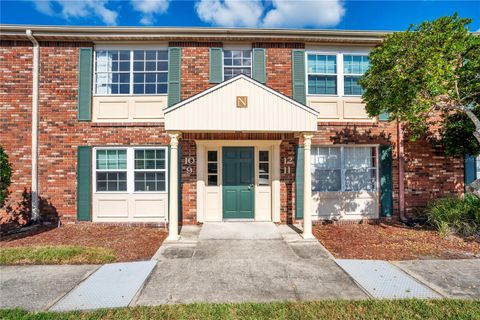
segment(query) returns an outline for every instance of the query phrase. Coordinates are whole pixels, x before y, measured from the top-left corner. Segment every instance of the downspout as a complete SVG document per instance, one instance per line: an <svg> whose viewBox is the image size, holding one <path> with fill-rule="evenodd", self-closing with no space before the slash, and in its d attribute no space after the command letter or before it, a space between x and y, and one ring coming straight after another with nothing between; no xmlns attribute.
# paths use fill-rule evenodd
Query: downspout
<svg viewBox="0 0 480 320"><path fill-rule="evenodd" d="M31 195L32 207L31 209L32 213L31 220L35 222L39 220L38 176L38 113L39 91L39 68L40 50L38 41L33 36L33 32L29 29L25 31L27 36L33 45L33 57L32 80L32 116L31 139L32 137L31 146L32 155L31 170Z"/></svg>
<svg viewBox="0 0 480 320"><path fill-rule="evenodd" d="M399 165L399 209L400 221L404 223L408 221L405 215L405 188L404 184L405 176L405 170L404 147L404 136L403 125L397 120L397 146L398 150L397 150Z"/></svg>

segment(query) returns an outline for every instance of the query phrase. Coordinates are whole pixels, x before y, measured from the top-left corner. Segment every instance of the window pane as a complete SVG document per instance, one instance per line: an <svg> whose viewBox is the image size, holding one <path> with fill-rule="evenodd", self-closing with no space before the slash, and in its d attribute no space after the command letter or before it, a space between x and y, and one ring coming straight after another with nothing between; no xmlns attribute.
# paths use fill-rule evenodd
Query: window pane
<svg viewBox="0 0 480 320"><path fill-rule="evenodd" d="M313 147L311 153L311 163L315 168L322 169L341 169L341 148L337 147Z"/></svg>
<svg viewBox="0 0 480 320"><path fill-rule="evenodd" d="M267 151L259 151L259 161L269 161L269 152Z"/></svg>
<svg viewBox="0 0 480 320"><path fill-rule="evenodd" d="M127 164L126 163L126 150L106 149L98 149L96 153L97 163L97 169L126 169Z"/></svg>
<svg viewBox="0 0 480 320"><path fill-rule="evenodd" d="M217 161L217 151L208 151L208 161Z"/></svg>
<svg viewBox="0 0 480 320"><path fill-rule="evenodd" d="M346 169L354 168L369 168L374 167L374 160L372 156L372 147L345 147L344 150L344 164Z"/></svg>
<svg viewBox="0 0 480 320"><path fill-rule="evenodd" d="M332 192L337 191L341 191L341 169L335 170L323 170L316 168L312 168L312 191L326 192L328 191Z"/></svg>
<svg viewBox="0 0 480 320"><path fill-rule="evenodd" d="M165 191L166 182L165 177L165 172L135 172L135 180L134 184L135 188L135 191Z"/></svg>
<svg viewBox="0 0 480 320"><path fill-rule="evenodd" d="M208 163L208 174L216 174L218 172L217 163Z"/></svg>
<svg viewBox="0 0 480 320"><path fill-rule="evenodd" d="M216 175L208 175L207 185L210 186L217 186L218 182L218 176Z"/></svg>
<svg viewBox="0 0 480 320"><path fill-rule="evenodd" d="M126 172L97 172L97 191L126 191L127 189L126 176Z"/></svg>
<svg viewBox="0 0 480 320"><path fill-rule="evenodd" d="M308 66L308 73L334 74L336 74L336 55L321 55L309 54L307 60Z"/></svg>
<svg viewBox="0 0 480 320"><path fill-rule="evenodd" d="M252 63L251 50L224 50L224 57L223 61L224 65L224 80L227 80L240 74L244 74L251 77L251 67Z"/></svg>
<svg viewBox="0 0 480 320"><path fill-rule="evenodd" d="M337 80L336 76L309 75L308 76L308 92L311 94L324 94L333 95L337 94Z"/></svg>
<svg viewBox="0 0 480 320"><path fill-rule="evenodd" d="M346 169L345 172L345 191L374 191L376 188L376 169Z"/></svg>
<svg viewBox="0 0 480 320"><path fill-rule="evenodd" d="M266 163L259 163L259 172L260 174L265 173L269 173L269 166L268 162Z"/></svg>
<svg viewBox="0 0 480 320"><path fill-rule="evenodd" d="M345 76L344 79L344 91L345 95L362 95L364 91L363 89L357 81L361 78L358 76Z"/></svg>
<svg viewBox="0 0 480 320"><path fill-rule="evenodd" d="M262 174L264 175L259 175L259 184L262 185L269 185L269 175L267 174Z"/></svg>
<svg viewBox="0 0 480 320"><path fill-rule="evenodd" d="M369 67L369 60L368 56L348 55L344 55L344 73L347 74L355 74L362 75L366 72Z"/></svg>

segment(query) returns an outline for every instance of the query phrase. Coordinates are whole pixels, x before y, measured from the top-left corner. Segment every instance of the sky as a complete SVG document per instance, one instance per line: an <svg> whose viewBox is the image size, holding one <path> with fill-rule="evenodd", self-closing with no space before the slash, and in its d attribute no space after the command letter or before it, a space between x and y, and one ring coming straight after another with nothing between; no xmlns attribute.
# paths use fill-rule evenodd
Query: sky
<svg viewBox="0 0 480 320"><path fill-rule="evenodd" d="M417 24L425 20L431 20L457 12L461 16L473 19L469 30L480 32L480 0L435 1L431 0L415 1L408 0L402 1L318 0L153 0L33 0L0 0L0 24L66 25L91 26L168 26L189 27L193 26L210 27L301 28L356 30L405 30L411 24Z"/></svg>

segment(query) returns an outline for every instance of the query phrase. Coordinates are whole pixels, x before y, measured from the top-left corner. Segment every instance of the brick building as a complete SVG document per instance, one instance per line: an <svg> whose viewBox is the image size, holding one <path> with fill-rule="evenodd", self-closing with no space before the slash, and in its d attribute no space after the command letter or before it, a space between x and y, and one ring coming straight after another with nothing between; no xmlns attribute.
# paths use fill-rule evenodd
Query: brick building
<svg viewBox="0 0 480 320"><path fill-rule="evenodd" d="M170 223L170 239L177 238L175 224L230 220L289 222L304 219L307 238L310 221L326 219L359 220L414 214L433 198L463 193L465 182L475 178L475 161L445 157L441 149L425 141L409 142L396 122L389 122L387 113L371 119L366 112L361 98L362 90L356 81L368 69L368 52L381 42L384 32L300 30L58 27L2 26L0 56L0 143L8 153L14 170L9 202L14 208L32 191L33 207L43 215L54 214L64 222L81 221L121 223Z"/></svg>

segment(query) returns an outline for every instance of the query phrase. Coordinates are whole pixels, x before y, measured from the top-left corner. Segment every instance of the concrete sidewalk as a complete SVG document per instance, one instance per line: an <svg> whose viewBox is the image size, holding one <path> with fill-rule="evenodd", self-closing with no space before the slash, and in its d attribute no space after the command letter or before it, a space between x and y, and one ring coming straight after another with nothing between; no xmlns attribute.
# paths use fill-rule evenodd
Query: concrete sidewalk
<svg viewBox="0 0 480 320"><path fill-rule="evenodd" d="M368 292L368 285L359 286L339 265L318 241L304 241L299 235L299 228L285 225L276 226L272 223L247 223L234 222L219 224L206 224L202 227L196 226L184 226L181 231L182 239L177 242L164 242L152 260L156 265L148 278L143 273L141 280L137 281L138 293L135 297L126 299L122 305L157 305L165 303L271 301L293 301L335 299L366 299L375 295ZM39 266L0 266L0 308L20 308L28 310L47 310L65 296L79 290L86 281L100 277L99 266L90 265L84 266L73 265ZM440 297L480 299L480 259L468 260L425 260L388 262L416 281L438 293ZM135 277L136 271L128 275ZM231 232L232 228L239 232ZM81 294L89 296L88 292Z"/></svg>

